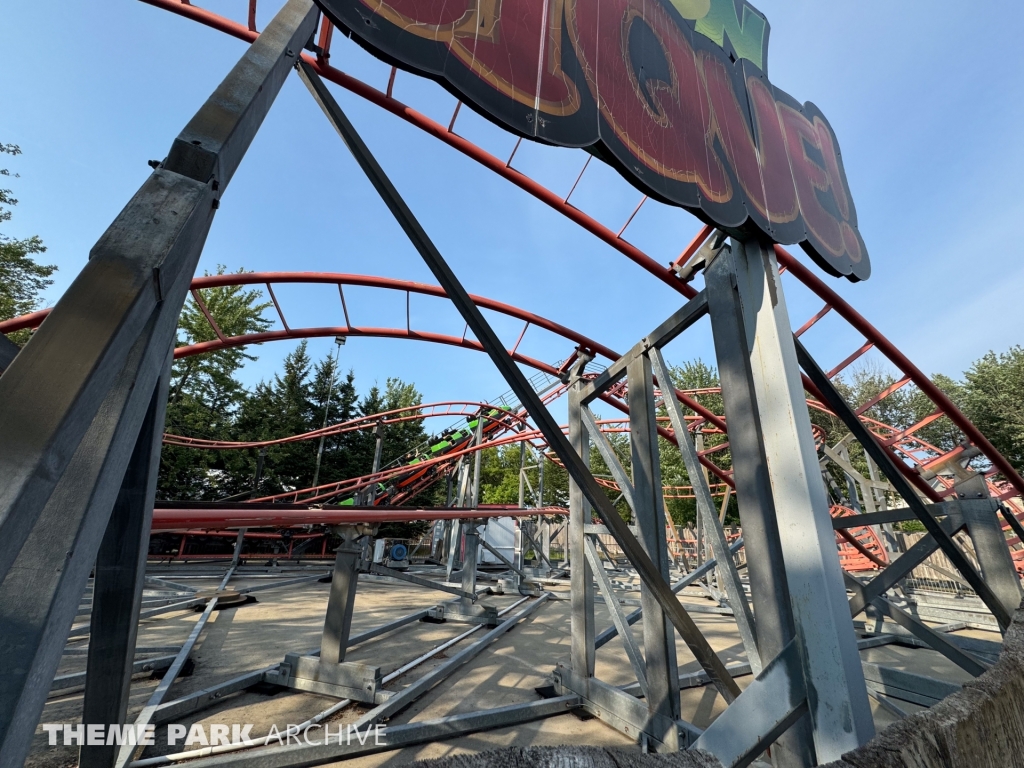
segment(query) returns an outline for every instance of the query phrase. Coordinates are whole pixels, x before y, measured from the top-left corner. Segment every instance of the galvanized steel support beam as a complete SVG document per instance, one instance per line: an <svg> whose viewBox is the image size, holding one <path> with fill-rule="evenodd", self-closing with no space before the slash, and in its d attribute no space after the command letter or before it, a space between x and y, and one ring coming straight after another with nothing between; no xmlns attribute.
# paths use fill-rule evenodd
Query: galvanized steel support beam
<svg viewBox="0 0 1024 768"><path fill-rule="evenodd" d="M752 381L751 361L747 338L748 330L733 270L728 262L715 260L705 272L707 298L722 390L725 416L729 425L729 441L752 600L757 623L758 650L762 659L774 659L796 636L779 527L759 424L759 407ZM775 768L806 768L816 763L810 717L803 717L779 737L772 751Z"/></svg>
<svg viewBox="0 0 1024 768"><path fill-rule="evenodd" d="M141 600L143 590L167 396L170 360L168 355L165 372L154 392L99 549L96 562L82 720L86 723L123 724L126 718L131 678L136 668L134 657ZM110 768L114 763L118 748L112 745L82 745L78 762L81 768Z"/></svg>
<svg viewBox="0 0 1024 768"><path fill-rule="evenodd" d="M672 585L672 592L677 593L696 582L716 567L717 563L716 559L711 559L697 567L676 583ZM618 634L617 628L613 625L600 632L595 638L595 647L600 648ZM631 626L643 616L643 608L638 608L625 617L626 624ZM741 537L729 547L730 555L736 554L744 543Z"/></svg>
<svg viewBox="0 0 1024 768"><path fill-rule="evenodd" d="M89 261L34 336L0 378L0 518L0 657L21 659L21 664L0 666L0 766L21 766L47 692L37 681L52 678L152 396L174 338L176 322L220 198L305 42L314 30L317 13L310 0L291 0L246 53L175 141L165 163L151 175L91 251Z"/></svg>
<svg viewBox="0 0 1024 768"><path fill-rule="evenodd" d="M656 409L650 360L643 354L632 360L627 367L629 418L631 441L634 509L640 542L667 584L669 576L666 535L663 517L663 505ZM641 604L644 610L643 619L644 651L649 691L647 701L651 710L673 723L678 719L680 710L675 635L659 602L646 584L641 584ZM675 726L669 732L655 735L669 750L679 749Z"/></svg>
<svg viewBox="0 0 1024 768"><path fill-rule="evenodd" d="M594 601L594 574L590 562L585 555L585 526L590 522L592 510L580 486L570 477L569 486L569 503L570 507L567 555L573 564L570 574L570 604L571 608L570 661L572 671L578 678L588 679L594 676L596 659ZM584 408L580 399L582 380L577 377L570 385L568 393L568 437L573 450L581 457L584 464L589 468L590 445L584 419Z"/></svg>
<svg viewBox="0 0 1024 768"><path fill-rule="evenodd" d="M657 712L651 712L648 702L596 678L582 678L574 673L569 667L559 664L553 674L554 690L563 695L576 695L580 697L583 709L622 733L637 741L652 751L661 753L677 751L682 746L687 746L699 736L700 730L683 720L672 720Z"/></svg>
<svg viewBox="0 0 1024 768"><path fill-rule="evenodd" d="M1010 625L1011 613L935 519L930 513L911 485L894 464L893 460L838 392L832 383L800 342L796 340L795 345L799 363L812 383L822 395L830 409L835 413L860 442L868 456L873 459L892 485L932 536L945 554L994 615L1003 631Z"/></svg>
<svg viewBox="0 0 1024 768"><path fill-rule="evenodd" d="M321 640L320 658L326 663L337 664L344 662L349 639L352 619L354 613L358 576L358 566L362 553L361 538L367 534L366 530L357 526L336 526L334 532L341 537L341 542L336 550L336 555L324 625Z"/></svg>
<svg viewBox="0 0 1024 768"><path fill-rule="evenodd" d="M972 675L979 677L988 667L958 647L940 633L932 629L883 597L879 596L871 599L871 604L883 614L888 616L901 626ZM844 578L847 586L859 602L864 602L864 588L849 574L844 572Z"/></svg>
<svg viewBox="0 0 1024 768"><path fill-rule="evenodd" d="M593 571L605 600L606 605L623 644L628 659L636 676L641 693L645 697L649 697L649 686L647 681L646 664L622 612L621 606L597 553L593 543L590 539L585 539L585 551L586 557Z"/></svg>
<svg viewBox="0 0 1024 768"><path fill-rule="evenodd" d="M745 690L742 695L698 737L691 747L713 753L726 768L742 768L750 763L794 724L807 709L807 698L801 666L800 652L797 641L793 639L780 655L773 659Z"/></svg>
<svg viewBox="0 0 1024 768"><path fill-rule="evenodd" d="M989 503L988 509L978 503L963 506L963 514L984 580L992 589L1008 613L1012 614L1020 605L1022 596L1020 578L1016 571L1003 530L998 518L998 503L991 499L985 477L977 472L956 483L954 489L958 499Z"/></svg>
<svg viewBox="0 0 1024 768"><path fill-rule="evenodd" d="M809 707L816 760L826 763L869 740L874 730L824 488L820 474L787 311L774 253L756 241L735 241L707 267L706 282L734 463L737 491L755 603L762 659L777 657L793 637L800 637L800 653L807 689L816 691ZM806 733L780 744L794 764L808 764Z"/></svg>
<svg viewBox="0 0 1024 768"><path fill-rule="evenodd" d="M479 552L479 535L476 520L467 520L463 522L464 539L465 543L463 565L461 577L462 590L464 594L475 595L477 574L476 570ZM460 599L464 606L470 606L474 600L468 597L464 597ZM474 483L475 494L479 489L479 474L477 471ZM477 451L477 458L481 452Z"/></svg>

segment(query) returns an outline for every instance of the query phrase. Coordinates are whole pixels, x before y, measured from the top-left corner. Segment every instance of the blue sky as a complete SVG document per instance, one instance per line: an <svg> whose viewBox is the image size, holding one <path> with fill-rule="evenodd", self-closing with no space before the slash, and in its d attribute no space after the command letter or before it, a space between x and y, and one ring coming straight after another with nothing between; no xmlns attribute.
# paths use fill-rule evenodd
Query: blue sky
<svg viewBox="0 0 1024 768"><path fill-rule="evenodd" d="M1019 303L1024 291L1024 246L1017 232L1024 217L1024 151L1018 137L1024 118L1023 48L1024 8L1019 3L827 2L765 0L757 4L773 24L767 68L775 85L822 108L837 133L873 268L873 278L857 285L825 278L925 370L956 375L985 352L1024 343ZM146 160L164 157L173 138L245 49L242 42L134 0L55 4L5 0L0 18L0 54L5 74L0 95L0 141L20 144L25 154L5 164L22 175L12 183L21 202L5 233L42 236L60 272L46 299L52 304L84 264L90 247L149 173ZM538 312L623 351L680 305L679 295L537 201L455 151L344 90L334 92L469 290ZM200 268L348 272L434 282L297 78L291 77L227 191ZM412 342L352 339L341 353L363 389L392 375L416 382L427 400L492 398L507 388L487 360L478 353ZM624 235L662 263L674 258L700 226L683 211L648 202ZM593 162L572 202L617 231L641 197L612 171ZM565 194L585 161L584 153L523 143L513 165ZM280 295L291 326L342 323L336 294L326 289L292 289ZM446 124L456 102L437 85L400 73L394 95ZM354 324L404 326L404 297L353 291L350 300ZM825 366L832 366L861 344L860 338L833 317L804 337ZM389 69L337 36L331 63L383 90ZM456 130L505 158L516 140L464 109ZM413 299L412 326L461 335L463 323L442 302ZM715 356L704 324L668 348L669 361ZM292 343L265 344L243 375L249 383L272 375ZM565 357L572 348L544 334L529 332L520 350L552 362ZM790 281L786 289L795 326L820 309L821 302ZM247 2L212 0L206 7L242 20ZM511 346L522 325L495 319L496 328ZM334 347L326 338L309 344L317 357ZM262 28L279 2L260 2Z"/></svg>

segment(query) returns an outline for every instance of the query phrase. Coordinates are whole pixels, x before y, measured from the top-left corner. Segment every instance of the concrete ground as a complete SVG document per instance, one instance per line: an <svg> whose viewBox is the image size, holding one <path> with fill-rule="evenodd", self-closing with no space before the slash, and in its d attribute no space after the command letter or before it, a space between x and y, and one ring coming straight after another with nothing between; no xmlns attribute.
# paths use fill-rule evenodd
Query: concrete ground
<svg viewBox="0 0 1024 768"><path fill-rule="evenodd" d="M550 684L550 672L558 662L569 662L570 624L567 587L552 587L559 600L552 599L388 723L395 725L540 699L534 689ZM256 603L214 612L193 655L194 673L176 681L166 698L167 702L246 672L279 663L287 652L305 652L318 647L330 585L315 581L258 592ZM402 765L416 760L477 752L507 746L574 745L636 747L632 741L596 719L586 720L568 714L518 726L346 761L351 768ZM335 703L335 699L280 689L232 695L181 724L252 723L252 737L266 735L275 724L281 732L290 724L301 723ZM346 659L380 666L384 675L470 628L466 624L417 622L352 648ZM446 593L373 578L360 581L352 630L354 635L451 598ZM861 651L864 660L959 683L971 678L935 651L890 645ZM179 646L188 635L200 613L181 610L142 621L138 646ZM694 612L692 617L726 663L746 660L732 617ZM705 728L725 707L712 685L681 692L682 718ZM616 686L636 681L619 641L614 639L597 652L597 676ZM77 747L48 746L46 733L39 727L27 766L76 766ZM49 699L40 723L81 723L82 692L74 692ZM458 645L422 664L387 686L395 691L419 678L484 633L482 629ZM142 675L133 682L129 718L134 719L159 682ZM167 747L164 728L157 728L157 746L146 748L145 757L180 751L183 746ZM328 719L331 724L353 722L368 708L352 705ZM677 645L680 672L700 669L681 640ZM85 656L65 656L58 675L84 670ZM871 700L877 729L895 721L895 716ZM520 596L485 596L481 602L503 609L513 604ZM236 589L269 582L244 573L230 582ZM595 611L598 631L612 623L604 604L598 600ZM714 605L694 589L681 596L685 604ZM219 577L186 580L197 588L216 588ZM998 633L972 632L973 636L999 641ZM921 709L910 703L897 702L907 713ZM642 648L642 633L638 624L633 635ZM753 679L748 675L736 680L742 688ZM180 567L171 578L184 581ZM85 637L68 647L84 647ZM635 599L639 595L632 591L621 596Z"/></svg>

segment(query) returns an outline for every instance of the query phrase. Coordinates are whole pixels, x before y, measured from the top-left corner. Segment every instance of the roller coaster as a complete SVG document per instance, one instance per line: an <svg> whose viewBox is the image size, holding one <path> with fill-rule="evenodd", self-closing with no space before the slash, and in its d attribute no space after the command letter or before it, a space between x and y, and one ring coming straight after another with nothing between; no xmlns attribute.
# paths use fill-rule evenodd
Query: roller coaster
<svg viewBox="0 0 1024 768"><path fill-rule="evenodd" d="M261 447L375 428L376 424L465 415L465 422L445 430L378 472L333 483L252 499L252 503L281 502L353 505L357 495L376 485L373 506L400 506L449 474L458 460L477 451L529 440L540 451L547 447L538 431L529 427L526 415L514 402L491 408L487 403L446 402L368 415L300 435L269 441L243 442L216 441L166 434L164 444L201 449L230 450ZM263 286L277 309L284 330L227 338L209 317L216 340L176 348L175 360L222 349L272 341L337 336L396 338L450 345L481 351L478 342L419 328L372 328L354 324L295 328L289 325L274 291L275 284L336 284L343 302L345 285L431 296L444 296L439 287L378 277L300 273L252 273L195 278L191 290L200 302L203 289L230 286ZM960 411L942 397L930 415L906 429L897 429L864 414L904 386L927 380L909 363L898 381L860 406L860 418L899 458L911 479L933 472L937 487L922 486L935 501L949 496L956 477L952 464L962 457L981 458L992 497L1011 506L1017 519L1024 518L1016 482L968 438L952 450L944 451L915 436L920 429L944 416L957 425L970 424ZM548 403L568 390L561 378L580 353L592 354L606 365L619 358L616 352L590 338L540 316L482 297L473 297L479 306L525 322L518 343L531 326L559 336L572 351L562 362L548 363L519 355L515 346L509 352L516 360L536 370ZM857 530L856 537L866 539L872 558L838 534L845 561L858 571L888 563L878 536L869 528ZM705 391L677 391L679 402L694 410L689 418L691 429L705 428L711 433L728 433L722 414L711 413L698 400ZM727 450L727 442L701 453L701 462L721 483L712 492L720 497L732 483L731 472L713 462L712 453ZM893 345L875 332L852 354L828 372L829 378L837 377L874 345L888 350ZM0 334L39 327L49 312L45 310L0 323ZM1009 523L1004 523L1018 572L1024 572L1024 550ZM628 415L626 387L603 398L607 404ZM833 511L835 515L851 515L848 496L839 493L834 500ZM870 328L866 320L845 304L844 313L855 328ZM796 331L801 336L826 315L829 304ZM666 496L692 497L692 487L665 488ZM811 396L807 406L831 415L829 408ZM702 230L687 250L694 253L708 233ZM478 419L482 421L482 442L474 444ZM674 433L666 426L660 427L661 436L674 441ZM818 434L819 450L827 444L827 435ZM604 487L618 492L615 481L605 480ZM897 365L903 356L893 354L889 359ZM609 429L622 422L608 422Z"/></svg>
<svg viewBox="0 0 1024 768"><path fill-rule="evenodd" d="M728 766L748 765L770 746L780 767L821 764L867 742L874 732L867 696L893 707L861 674L858 649L892 642L928 647L974 677L991 666L987 654L916 609L914 574L926 567L973 604L985 627L1005 631L1022 595L1019 578L1024 571L1024 479L956 405L870 322L784 247L706 222L667 267L626 239L640 208L666 204L644 193L625 223L601 222L571 203L596 154L580 153L581 169L570 189L554 191L514 165L524 136L512 136L509 156L500 158L459 134L460 98L446 126L394 97L399 67L374 86L329 63L340 21L307 0L291 0L261 32L254 0L241 21L177 0L143 1L253 45L102 240L87 268L54 308L0 323L0 465L10 477L0 494L0 607L31 601L31 619L7 626L4 651L26 661L0 669L0 766L22 764L47 697L38 681L52 679L69 638L90 636L84 722L125 722L138 620L186 605L205 610L136 724L194 715L216 699L263 683L341 699L321 719L356 701L371 708L359 723L378 723L393 716L553 596L551 582L568 587L573 654L551 672L552 696L398 731L396 747L578 711L591 713L652 751L704 748ZM682 308L624 354L537 313L465 291L333 99L324 80L360 97L532 196L678 293ZM193 276L217 202L283 81L294 67L438 279L437 285L366 275L296 272ZM235 442L161 433L169 361L253 344L337 336L418 341L486 353L513 389L501 399L423 404L364 416L276 440ZM321 650L164 702L217 603L239 595L226 587L261 541L286 542L281 561L335 561ZM438 417L459 420L412 451L368 474L266 496L204 504L152 500L160 443L195 450L249 450ZM344 659L348 648L424 618L474 623L490 632L434 672L396 692ZM514 444L565 468L571 478L568 508L531 504L485 505L466 491L479 452ZM150 534L181 539L165 560L204 560L184 544L190 538L227 551L228 570L211 594L182 590L170 605L141 609L144 589L162 582L144 569ZM384 521L445 521L448 573L400 574L366 558L366 546ZM450 592L458 598L358 636L349 635L359 573ZM495 517L512 517L530 542L502 561L524 608L511 616L477 603L478 528ZM710 315L723 383L719 389L676 389L660 348ZM203 302L204 290L255 285L271 300L280 328L233 336L225 334ZM702 610L675 595L701 588L737 624L747 667L726 666L689 615ZM196 765L310 765L364 754L340 743L337 748L204 752ZM295 326L278 294L283 286L336 286L340 305L345 323ZM854 408L838 395L835 379L873 350L900 374L894 383ZM827 370L819 366L800 341L828 317L860 335L859 346ZM405 316L391 326L367 326L349 309L346 287L405 295ZM889 425L868 414L905 386L928 397L934 409L914 425ZM593 668L595 651L618 634L637 683L635 692L600 681ZM462 336L412 324L411 302L421 296L448 301L466 318ZM704 729L680 717L679 686L709 686L729 707ZM554 514L565 518L568 560L560 569L528 569L523 556L528 547L551 566L537 527ZM679 531L666 516L665 499L692 498L698 511L693 563L679 563ZM171 349L179 310L190 294L209 322L213 339ZM604 564L620 571L611 543L635 577L641 608L626 617ZM165 765L107 745L83 746L81 766ZM659 437L683 457L690 485L661 482ZM783 292L815 296L824 305L801 325L789 322ZM565 352L553 363L520 352L528 332L554 341ZM963 438L952 450L931 445L919 433L946 418ZM439 481L463 488L442 507L416 507L415 499ZM524 324L513 344L503 343L490 329L483 311ZM677 685L675 631L701 667ZM916 542L897 542L893 525L913 519L926 530ZM842 438L809 424L810 409L846 425ZM734 495L739 504L741 529L730 536L723 528L725 506ZM594 628L595 584L614 624L600 634ZM628 435L632 469L624 470L607 435ZM93 585L90 624L73 624L85 585ZM592 477L587 464L592 444L609 466L611 477ZM150 227L150 257L135 254L129 233ZM545 407L561 396L568 399L568 424L556 423ZM65 563L36 583L25 563ZM98 317L94 338L83 340L77 320ZM4 336L28 329L33 337L22 351ZM881 630L854 628L851 619L866 611ZM622 417L596 419L589 406L597 401ZM611 504L616 496L629 503L632 528ZM865 464L855 466L849 450L854 441L863 448ZM628 626L643 620L642 654ZM743 693L733 681L741 673L756 677ZM708 395L722 396L723 410L708 408ZM773 301L750 301L766 285ZM281 585L324 576L321 569ZM704 435L725 437L705 450ZM462 584L450 582L458 558Z"/></svg>

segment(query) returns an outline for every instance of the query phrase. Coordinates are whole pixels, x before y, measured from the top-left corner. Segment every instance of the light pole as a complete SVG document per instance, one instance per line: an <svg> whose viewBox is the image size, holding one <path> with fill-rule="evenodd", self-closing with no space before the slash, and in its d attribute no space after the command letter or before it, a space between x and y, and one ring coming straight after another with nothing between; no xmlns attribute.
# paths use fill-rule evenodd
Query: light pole
<svg viewBox="0 0 1024 768"><path fill-rule="evenodd" d="M335 342L337 349L336 354L332 368L330 382L325 404L325 412L322 426L322 430L326 428L329 415L330 400L333 395L333 390L341 347L345 345L347 338L344 336L335 336ZM325 436L323 433L320 438L312 487L317 487L325 440Z"/></svg>

